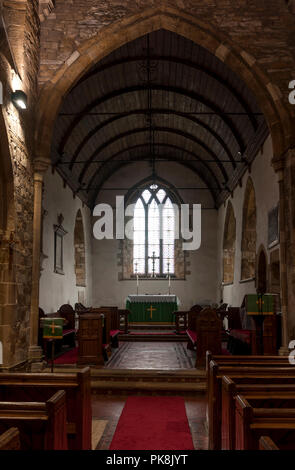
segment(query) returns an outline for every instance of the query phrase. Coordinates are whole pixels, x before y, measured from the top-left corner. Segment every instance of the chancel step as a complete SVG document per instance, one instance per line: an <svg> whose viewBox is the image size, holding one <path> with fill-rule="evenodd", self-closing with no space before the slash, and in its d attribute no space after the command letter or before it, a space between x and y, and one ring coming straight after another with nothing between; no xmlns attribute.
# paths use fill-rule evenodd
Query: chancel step
<svg viewBox="0 0 295 470"><path fill-rule="evenodd" d="M206 378L204 370L143 370L126 369L122 370L92 369L91 374L91 386L94 393L140 393L168 393L173 392L178 394L197 393L204 393L206 390Z"/></svg>

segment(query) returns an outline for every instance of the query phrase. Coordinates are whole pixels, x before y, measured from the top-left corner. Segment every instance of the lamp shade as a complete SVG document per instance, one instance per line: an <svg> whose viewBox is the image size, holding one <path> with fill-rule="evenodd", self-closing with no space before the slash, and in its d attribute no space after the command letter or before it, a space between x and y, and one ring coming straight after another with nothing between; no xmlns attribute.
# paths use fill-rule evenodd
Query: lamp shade
<svg viewBox="0 0 295 470"><path fill-rule="evenodd" d="M12 91L11 97L12 101L17 108L20 109L26 109L27 107L27 95L21 90L17 90L13 92Z"/></svg>

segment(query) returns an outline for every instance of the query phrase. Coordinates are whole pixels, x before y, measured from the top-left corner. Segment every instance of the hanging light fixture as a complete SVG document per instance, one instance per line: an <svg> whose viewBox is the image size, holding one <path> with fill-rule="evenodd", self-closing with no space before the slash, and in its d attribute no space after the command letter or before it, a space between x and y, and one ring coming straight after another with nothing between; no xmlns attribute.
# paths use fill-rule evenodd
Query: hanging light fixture
<svg viewBox="0 0 295 470"><path fill-rule="evenodd" d="M21 90L17 90L11 93L11 99L13 103L18 109L23 109L21 110L27 109L27 95Z"/></svg>

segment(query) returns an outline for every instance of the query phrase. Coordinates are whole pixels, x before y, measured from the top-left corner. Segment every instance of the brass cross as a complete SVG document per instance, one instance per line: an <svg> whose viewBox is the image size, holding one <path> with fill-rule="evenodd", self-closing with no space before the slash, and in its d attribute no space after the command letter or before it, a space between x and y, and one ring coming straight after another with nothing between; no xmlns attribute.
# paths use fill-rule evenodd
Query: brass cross
<svg viewBox="0 0 295 470"><path fill-rule="evenodd" d="M264 300L263 302L262 298L259 298L256 302L257 306L258 304L261 309L263 304L264 304Z"/></svg>
<svg viewBox="0 0 295 470"><path fill-rule="evenodd" d="M150 317L152 320L152 315L153 311L156 311L156 308L153 308L152 305L146 310L150 312Z"/></svg>
<svg viewBox="0 0 295 470"><path fill-rule="evenodd" d="M58 326L53 323L55 322L52 322L51 326L50 324L51 331L54 335L55 329L56 328L58 328Z"/></svg>

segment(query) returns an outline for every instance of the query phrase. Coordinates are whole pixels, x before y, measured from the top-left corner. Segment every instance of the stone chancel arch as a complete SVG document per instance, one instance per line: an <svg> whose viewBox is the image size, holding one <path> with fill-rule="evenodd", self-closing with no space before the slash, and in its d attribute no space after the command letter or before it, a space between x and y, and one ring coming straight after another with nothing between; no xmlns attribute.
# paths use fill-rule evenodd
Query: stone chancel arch
<svg viewBox="0 0 295 470"><path fill-rule="evenodd" d="M76 286L85 287L86 285L86 263L85 246L85 242L83 222L82 214L79 208L76 218L74 233L75 262Z"/></svg>
<svg viewBox="0 0 295 470"><path fill-rule="evenodd" d="M224 230L223 249L223 283L225 284L234 283L235 252L236 234L236 221L232 204L229 201L227 208Z"/></svg>
<svg viewBox="0 0 295 470"><path fill-rule="evenodd" d="M242 230L241 259L241 280L251 279L255 278L256 264L256 225L257 221L256 214L256 202L255 191L252 180L249 176L247 183L244 198Z"/></svg>

